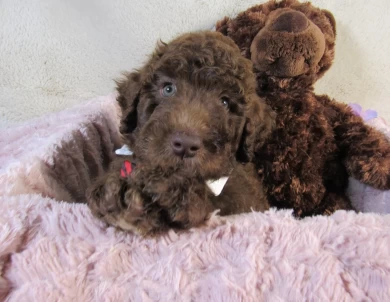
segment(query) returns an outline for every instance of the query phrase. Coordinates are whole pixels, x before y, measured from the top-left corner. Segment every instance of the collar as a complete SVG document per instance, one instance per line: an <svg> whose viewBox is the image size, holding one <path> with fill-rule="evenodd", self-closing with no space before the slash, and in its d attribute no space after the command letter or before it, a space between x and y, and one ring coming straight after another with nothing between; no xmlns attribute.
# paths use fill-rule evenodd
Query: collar
<svg viewBox="0 0 390 302"><path fill-rule="evenodd" d="M136 166L135 164L127 160L125 160L122 165L121 168L120 173L121 177L125 178L129 176L130 176L131 172L132 173Z"/></svg>
<svg viewBox="0 0 390 302"><path fill-rule="evenodd" d="M225 176L215 180L207 180L206 183L207 186L212 192L215 196L219 196L223 190L230 176L231 171L228 176ZM130 175L134 169L136 165L127 160L125 160L121 168L121 175L122 177L126 177ZM128 155L133 155L133 151L126 145L124 145L119 149L115 150L115 154L123 156Z"/></svg>

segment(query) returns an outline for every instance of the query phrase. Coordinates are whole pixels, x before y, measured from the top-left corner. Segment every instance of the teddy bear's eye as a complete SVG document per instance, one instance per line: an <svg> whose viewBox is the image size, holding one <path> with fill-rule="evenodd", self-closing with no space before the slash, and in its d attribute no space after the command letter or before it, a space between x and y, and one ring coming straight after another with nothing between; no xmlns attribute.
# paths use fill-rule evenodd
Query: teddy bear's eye
<svg viewBox="0 0 390 302"><path fill-rule="evenodd" d="M166 97L171 97L175 95L177 90L176 85L172 83L166 83L160 90L160 92L161 96Z"/></svg>

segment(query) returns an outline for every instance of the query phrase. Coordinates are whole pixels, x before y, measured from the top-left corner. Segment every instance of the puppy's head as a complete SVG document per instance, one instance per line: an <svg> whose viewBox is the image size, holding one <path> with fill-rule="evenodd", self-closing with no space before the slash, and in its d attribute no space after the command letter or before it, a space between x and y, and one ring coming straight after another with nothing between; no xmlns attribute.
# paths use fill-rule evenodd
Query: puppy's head
<svg viewBox="0 0 390 302"><path fill-rule="evenodd" d="M233 41L219 33L211 32L202 32L183 35L170 43L159 45L145 66L139 70L126 75L125 79L118 82L118 101L122 109L121 132L125 141L132 149L140 162L158 167L164 171L185 171L202 178L217 178L229 172L235 161L250 161L256 148L260 147L270 132L273 124L273 113L255 93L255 80L250 61L242 57L238 48Z"/></svg>

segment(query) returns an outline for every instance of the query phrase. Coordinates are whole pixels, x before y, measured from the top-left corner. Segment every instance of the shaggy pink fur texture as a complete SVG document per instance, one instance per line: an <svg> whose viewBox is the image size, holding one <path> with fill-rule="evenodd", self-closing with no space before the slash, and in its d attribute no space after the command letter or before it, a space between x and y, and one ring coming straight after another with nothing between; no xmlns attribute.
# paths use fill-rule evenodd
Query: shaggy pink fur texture
<svg viewBox="0 0 390 302"><path fill-rule="evenodd" d="M3 210L0 215L2 224L0 257L3 261L3 279L1 291L9 291L8 301L259 301L390 301L390 217L371 214L337 213L330 218L320 217L297 221L286 211L247 214L224 219L214 216L207 227L180 234L172 232L160 239L146 239L116 231L95 220L84 205L60 203L37 195L23 195L2 198Z"/></svg>
<svg viewBox="0 0 390 302"><path fill-rule="evenodd" d="M80 189L91 181L89 173L104 173L104 162L110 159L112 151L120 145L117 129L117 113L113 95L92 101L73 109L51 115L2 132L0 136L0 200L2 207L0 214L0 300L15 301L390 301L390 214L390 192L376 191L351 181L350 195L358 208L365 212L374 211L381 214L340 211L329 217L317 217L296 221L289 211L270 211L266 213L253 213L223 218L215 214L205 227L181 233L171 232L161 238L145 239L129 233L119 232L95 219L84 204L61 202L77 200L78 190L61 181L61 176L74 177ZM368 121L389 135L389 128L380 118ZM59 161L65 154L70 159L64 164Z"/></svg>

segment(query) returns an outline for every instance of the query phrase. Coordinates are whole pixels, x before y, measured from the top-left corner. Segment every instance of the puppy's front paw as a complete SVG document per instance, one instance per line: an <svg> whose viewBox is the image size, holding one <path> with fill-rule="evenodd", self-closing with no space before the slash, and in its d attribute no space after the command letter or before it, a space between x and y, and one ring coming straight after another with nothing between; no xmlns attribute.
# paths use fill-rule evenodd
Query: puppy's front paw
<svg viewBox="0 0 390 302"><path fill-rule="evenodd" d="M117 174L110 174L103 179L97 181L87 192L87 200L92 212L95 216L111 225L123 230L135 232L144 236L160 234L172 228L177 229L187 229L200 225L206 221L209 215L214 209L208 199L205 184L201 184L195 183L187 178L181 178L177 176L170 178L150 177L151 174L138 169L128 177L122 177Z"/></svg>
<svg viewBox="0 0 390 302"><path fill-rule="evenodd" d="M165 229L164 225L161 222L158 211L152 210L150 202L147 197L143 196L140 189L135 186L129 178L124 178L117 175L110 175L103 179L99 180L88 189L87 194L87 202L93 214L98 218L117 228L127 231L131 231L143 235L149 235Z"/></svg>
<svg viewBox="0 0 390 302"><path fill-rule="evenodd" d="M87 198L87 203L91 210L93 214L99 218L103 218L108 215L115 215L119 213L124 207L124 206L120 199L121 195L121 190L125 188L123 180L118 177L114 177L113 175L109 175L105 178L102 178L96 181L92 186L88 188L86 196Z"/></svg>
<svg viewBox="0 0 390 302"><path fill-rule="evenodd" d="M207 189L205 183L198 183L190 178L181 179L177 176L160 180L153 180L145 184L144 190L152 198L154 206L158 207L161 214L161 218L170 228L187 229L201 225L208 219L209 215L214 209L207 195Z"/></svg>

